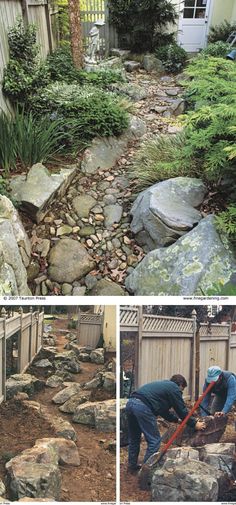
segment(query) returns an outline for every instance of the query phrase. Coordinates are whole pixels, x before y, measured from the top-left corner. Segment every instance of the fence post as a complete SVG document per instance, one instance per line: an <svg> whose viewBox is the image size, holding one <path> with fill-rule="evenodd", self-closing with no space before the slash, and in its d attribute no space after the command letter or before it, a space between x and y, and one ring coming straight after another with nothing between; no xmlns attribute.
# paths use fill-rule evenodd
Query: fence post
<svg viewBox="0 0 236 505"><path fill-rule="evenodd" d="M31 361L32 344L32 333L33 317L33 310L32 305L29 310L30 314L30 323L29 340L28 357L28 363L32 362Z"/></svg>
<svg viewBox="0 0 236 505"><path fill-rule="evenodd" d="M4 320L3 326L4 334L2 341L3 342L2 347L2 393L5 401L6 399L6 323L7 313L5 308L3 307L1 311L1 316Z"/></svg>
<svg viewBox="0 0 236 505"><path fill-rule="evenodd" d="M18 357L17 372L20 373L21 373L21 367L22 349L22 342L23 324L23 308L21 307L19 307L18 312L20 315L20 326L18 340Z"/></svg>
<svg viewBox="0 0 236 505"><path fill-rule="evenodd" d="M143 307L139 305L138 310L138 315L137 313L138 321L138 339L136 339L135 360L135 388L136 388L141 385L140 384L140 368L141 362L142 346L142 342L143 322Z"/></svg>
<svg viewBox="0 0 236 505"><path fill-rule="evenodd" d="M43 345L43 339L44 323L44 309L43 307L41 314L42 312L42 323L40 329L40 349Z"/></svg>
<svg viewBox="0 0 236 505"><path fill-rule="evenodd" d="M192 318L193 337L192 340L191 350L190 365L190 370L191 384L190 389L191 399L192 401L194 397L195 399L196 391L196 342L197 324L196 320L197 316L197 312L194 308L191 314Z"/></svg>
<svg viewBox="0 0 236 505"><path fill-rule="evenodd" d="M37 310L35 314L36 326L36 355L38 351L39 332L39 310Z"/></svg>
<svg viewBox="0 0 236 505"><path fill-rule="evenodd" d="M22 6L22 13L23 21L26 27L28 26L29 22L29 15L28 0L21 0Z"/></svg>
<svg viewBox="0 0 236 505"><path fill-rule="evenodd" d="M231 338L231 328L232 322L230 318L228 321L228 337L226 353L226 370L228 370L230 365L230 356Z"/></svg>
<svg viewBox="0 0 236 505"><path fill-rule="evenodd" d="M51 20L50 9L49 0L47 0L47 2L45 5L45 11L47 27L48 40L49 46L49 52L52 53L53 49L53 38L52 31Z"/></svg>

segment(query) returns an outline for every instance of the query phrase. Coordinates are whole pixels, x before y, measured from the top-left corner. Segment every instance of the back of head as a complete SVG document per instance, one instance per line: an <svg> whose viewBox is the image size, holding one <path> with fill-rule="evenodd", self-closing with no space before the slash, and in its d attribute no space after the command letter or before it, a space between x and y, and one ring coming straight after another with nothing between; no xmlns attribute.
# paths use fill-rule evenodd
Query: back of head
<svg viewBox="0 0 236 505"><path fill-rule="evenodd" d="M187 387L187 382L185 378L185 377L180 374L176 374L172 376L170 380L171 381L175 383L179 386L181 386L185 388Z"/></svg>

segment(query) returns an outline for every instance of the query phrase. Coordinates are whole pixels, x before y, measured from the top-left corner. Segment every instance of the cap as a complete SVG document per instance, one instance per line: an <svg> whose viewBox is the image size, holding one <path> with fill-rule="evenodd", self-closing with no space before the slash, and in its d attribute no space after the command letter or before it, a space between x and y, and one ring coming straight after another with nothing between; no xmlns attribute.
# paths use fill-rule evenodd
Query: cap
<svg viewBox="0 0 236 505"><path fill-rule="evenodd" d="M99 19L97 20L96 20L94 24L100 26L106 25L105 24L104 20L100 19Z"/></svg>
<svg viewBox="0 0 236 505"><path fill-rule="evenodd" d="M207 373L206 382L210 383L211 382L216 382L221 374L222 372L221 368L218 366L211 366L213 367L209 367Z"/></svg>

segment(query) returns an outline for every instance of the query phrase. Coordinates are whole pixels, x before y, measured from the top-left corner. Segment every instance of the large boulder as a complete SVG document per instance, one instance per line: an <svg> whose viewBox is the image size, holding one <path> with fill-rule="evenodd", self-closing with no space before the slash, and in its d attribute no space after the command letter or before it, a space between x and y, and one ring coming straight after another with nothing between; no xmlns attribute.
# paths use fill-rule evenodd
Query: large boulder
<svg viewBox="0 0 236 505"><path fill-rule="evenodd" d="M29 258L24 249L20 247L16 237L14 228L11 221L7 219L0 221L0 296L6 295L25 296L32 294L27 285L27 273L25 264L26 264Z"/></svg>
<svg viewBox="0 0 236 505"><path fill-rule="evenodd" d="M66 282L70 283L80 279L88 273L94 268L95 264L89 254L87 253L86 248L77 241L69 238L65 238L58 241L56 245L51 249L49 257L49 275L51 279L59 283Z"/></svg>
<svg viewBox="0 0 236 505"><path fill-rule="evenodd" d="M29 267L28 266L30 262L31 250L31 244L21 221L19 214L10 200L6 196L0 195L0 223L6 221L10 222L12 227L15 238L18 245L21 256L25 267Z"/></svg>
<svg viewBox="0 0 236 505"><path fill-rule="evenodd" d="M215 417L209 416L205 416L204 420L206 427L203 431L195 431L191 426L186 426L176 438L173 443L173 445L182 446L201 447L207 444L214 444L220 440L225 431L227 424L227 416ZM162 442L165 443L171 438L173 434L176 429L176 427L172 425L165 433L162 438Z"/></svg>
<svg viewBox="0 0 236 505"><path fill-rule="evenodd" d="M99 402L95 404L95 427L98 431L105 432L115 432L116 430L116 399L110 399L112 400L108 400L101 402Z"/></svg>
<svg viewBox="0 0 236 505"><path fill-rule="evenodd" d="M198 295L206 294L209 290L222 283L225 284L236 270L236 263L232 249L229 243L226 239L223 241L216 229L214 216L209 216L201 220L197 227L181 238L174 244L166 248L157 249L147 254L147 255L129 276L126 281L126 287L128 291L136 295L147 295L151 296L156 295L171 295L175 296Z"/></svg>
<svg viewBox="0 0 236 505"><path fill-rule="evenodd" d="M218 498L219 488L217 477L212 470L212 467L202 462L194 460L179 459L175 460L168 459L162 468L157 469L152 477L151 488L152 501L159 502L216 502Z"/></svg>
<svg viewBox="0 0 236 505"><path fill-rule="evenodd" d="M202 218L201 213L196 209L202 202L207 189L201 180L193 178L183 177L178 177L158 183L143 191L136 199L131 210L131 214L133 218L131 225L132 232L136 235L136 239L140 245L142 245L145 251L149 251L161 246L165 246L171 244L194 227Z"/></svg>
<svg viewBox="0 0 236 505"><path fill-rule="evenodd" d="M74 383L73 384L65 388L61 391L58 392L52 399L52 401L56 404L62 405L74 395L80 392L81 388L80 384Z"/></svg>
<svg viewBox="0 0 236 505"><path fill-rule="evenodd" d="M219 470L223 471L229 475L229 477L232 477L232 471L233 465L235 461L235 443L213 443L211 444L207 444L200 449L200 460L206 463Z"/></svg>
<svg viewBox="0 0 236 505"><path fill-rule="evenodd" d="M105 355L105 351L104 348L98 348L94 350L93 350L90 355L90 359L92 363L100 364L104 364Z"/></svg>
<svg viewBox="0 0 236 505"><path fill-rule="evenodd" d="M70 440L66 440L65 438L45 438L43 439L37 439L35 445L38 446L43 447L47 449L53 448L57 455L58 461L59 464L63 465L76 466L80 466L80 459L77 446L74 442Z"/></svg>
<svg viewBox="0 0 236 505"><path fill-rule="evenodd" d="M78 406L84 403L89 402L91 394L91 392L89 391L83 391L82 389L82 391L74 395L69 399L62 405L59 408L60 411L66 413L70 414L74 414Z"/></svg>
<svg viewBox="0 0 236 505"><path fill-rule="evenodd" d="M82 404L77 407L74 413L73 420L76 423L82 424L94 427L95 425L95 402L87 402Z"/></svg>
<svg viewBox="0 0 236 505"><path fill-rule="evenodd" d="M27 393L29 395L33 395L34 392L44 388L45 384L44 381L42 381L31 375L26 373L24 374L15 374L10 377L6 382L6 393L7 399L10 399L18 393L21 392Z"/></svg>
<svg viewBox="0 0 236 505"><path fill-rule="evenodd" d="M91 296L126 296L126 293L124 289L119 284L109 280L105 279L100 279L96 284L89 292L90 297Z"/></svg>
<svg viewBox="0 0 236 505"><path fill-rule="evenodd" d="M116 389L116 377L115 373L111 372L108 371L103 374L103 386L105 390L115 393Z"/></svg>
<svg viewBox="0 0 236 505"><path fill-rule="evenodd" d="M65 168L61 168L59 172L50 173L45 166L40 163L37 163L31 167L27 175L16 176L11 181L12 194L14 198L29 215L33 219L39 223L47 213L49 204L56 196L60 199L65 193L72 180L76 174L78 167L74 166Z"/></svg>

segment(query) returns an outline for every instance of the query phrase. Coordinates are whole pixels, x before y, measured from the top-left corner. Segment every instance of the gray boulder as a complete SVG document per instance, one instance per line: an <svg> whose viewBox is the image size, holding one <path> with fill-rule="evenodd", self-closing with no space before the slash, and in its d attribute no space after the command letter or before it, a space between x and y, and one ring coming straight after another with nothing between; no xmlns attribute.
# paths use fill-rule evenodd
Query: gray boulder
<svg viewBox="0 0 236 505"><path fill-rule="evenodd" d="M217 477L212 470L212 467L205 463L194 460L188 460L179 458L178 460L167 460L163 467L156 470L152 478L151 489L152 501L159 502L216 502L218 498L219 489Z"/></svg>
<svg viewBox="0 0 236 505"><path fill-rule="evenodd" d="M66 413L70 414L74 414L78 406L89 401L90 400L91 392L89 391L82 391L74 395L69 399L62 405L59 408L60 411Z"/></svg>
<svg viewBox="0 0 236 505"><path fill-rule="evenodd" d="M77 407L74 413L73 420L73 422L90 426L94 427L95 425L95 402L87 402L82 404Z"/></svg>
<svg viewBox="0 0 236 505"><path fill-rule="evenodd" d="M52 399L53 403L61 405L63 404L73 396L81 391L81 387L80 384L74 383L73 384L65 388L61 391L58 392Z"/></svg>
<svg viewBox="0 0 236 505"><path fill-rule="evenodd" d="M20 250L20 247L11 221L7 219L1 220L0 218L0 296L7 295L17 295L26 296L31 294L27 284L27 273L23 258L28 258L25 252L22 257ZM25 249L21 248L23 252Z"/></svg>
<svg viewBox="0 0 236 505"><path fill-rule="evenodd" d="M11 225L16 242L17 242L24 266L27 268L30 262L31 252L31 244L29 239L24 228L19 215L17 211L12 203L6 196L0 195L0 223L5 222L3 221L8 221Z"/></svg>
<svg viewBox="0 0 236 505"><path fill-rule="evenodd" d="M129 98L134 102L146 99L148 95L147 91L142 87L134 84L128 83L112 83L109 87L110 90L120 95L125 96Z"/></svg>
<svg viewBox="0 0 236 505"><path fill-rule="evenodd" d="M34 362L34 366L41 368L47 368L52 367L52 363L47 359L41 359L43 360L36 361Z"/></svg>
<svg viewBox="0 0 236 505"><path fill-rule="evenodd" d="M139 62L128 60L127 59L124 63L124 67L127 72L133 72L141 68L139 67L141 66Z"/></svg>
<svg viewBox="0 0 236 505"><path fill-rule="evenodd" d="M131 229L136 236L138 243L144 247L145 251L149 251L161 246L165 246L171 244L194 227L202 218L201 213L196 209L202 202L207 189L201 180L187 177L177 177L156 184L145 190L138 196L133 205L131 211L132 218Z"/></svg>
<svg viewBox="0 0 236 505"><path fill-rule="evenodd" d="M144 56L142 65L144 69L148 72L154 71L160 74L162 74L165 70L161 60L157 59L153 54L146 54Z"/></svg>
<svg viewBox="0 0 236 505"><path fill-rule="evenodd" d="M84 389L86 390L90 390L95 389L101 386L102 384L102 375L103 374L99 373L91 380L84 385Z"/></svg>
<svg viewBox="0 0 236 505"><path fill-rule="evenodd" d="M115 432L116 430L116 399L110 399L112 400L108 400L101 402L99 402L95 404L95 427L98 431L105 432Z"/></svg>
<svg viewBox="0 0 236 505"><path fill-rule="evenodd" d="M235 461L235 443L214 443L212 444L208 444L203 447L199 449L200 455L200 460L203 461L211 466L228 474L229 477L232 477L232 468Z"/></svg>
<svg viewBox="0 0 236 505"><path fill-rule="evenodd" d="M62 385L63 381L63 378L55 374L49 377L46 382L46 386L53 388L56 388Z"/></svg>
<svg viewBox="0 0 236 505"><path fill-rule="evenodd" d="M105 206L104 211L105 221L105 225L108 229L109 228L115 223L119 223L122 217L122 212L123 210L121 205L117 204L112 204L114 205L109 205Z"/></svg>
<svg viewBox="0 0 236 505"><path fill-rule="evenodd" d="M90 354L86 353L80 353L79 356L79 361L84 362L89 362L90 360Z"/></svg>
<svg viewBox="0 0 236 505"><path fill-rule="evenodd" d="M93 350L90 355L90 359L92 363L103 364L104 364L104 360L105 356L104 357L105 352L103 348L100 348Z"/></svg>
<svg viewBox="0 0 236 505"><path fill-rule="evenodd" d="M52 280L59 282L72 282L80 279L94 268L95 264L87 252L85 247L75 240L69 238L58 240L58 243L51 249L49 257L49 275Z"/></svg>
<svg viewBox="0 0 236 505"><path fill-rule="evenodd" d="M77 166L63 168L57 173L50 173L45 166L40 163L37 163L29 170L28 174L14 177L11 182L12 195L16 201L20 203L22 208L27 212L30 217L39 223L46 215L49 205L56 195L60 199L65 193L76 173L78 168Z"/></svg>
<svg viewBox="0 0 236 505"><path fill-rule="evenodd" d="M79 195L73 199L72 205L78 217L82 218L86 218L89 217L90 210L96 205L96 201L92 196L88 195Z"/></svg>
<svg viewBox="0 0 236 505"><path fill-rule="evenodd" d="M115 373L111 372L105 372L103 375L103 385L104 389L108 391L115 392L116 390L116 378Z"/></svg>
<svg viewBox="0 0 236 505"><path fill-rule="evenodd" d="M55 359L55 367L57 371L65 372L78 373L81 371L80 364L79 360L74 351L64 351L66 352L56 354Z"/></svg>
<svg viewBox="0 0 236 505"><path fill-rule="evenodd" d="M32 395L34 392L44 388L45 383L44 382L29 374L13 374L6 382L6 393L7 399L10 399L18 393L21 392L27 393L28 395Z"/></svg>
<svg viewBox="0 0 236 505"><path fill-rule="evenodd" d="M236 264L231 246L226 240L223 242L216 229L214 216L209 216L206 218L202 219L198 226L181 238L174 244L167 248L157 249L149 253L129 276L126 281L126 289L136 295L185 295L198 295L207 294L208 290L221 283L225 284L230 278L232 274L236 269Z"/></svg>

